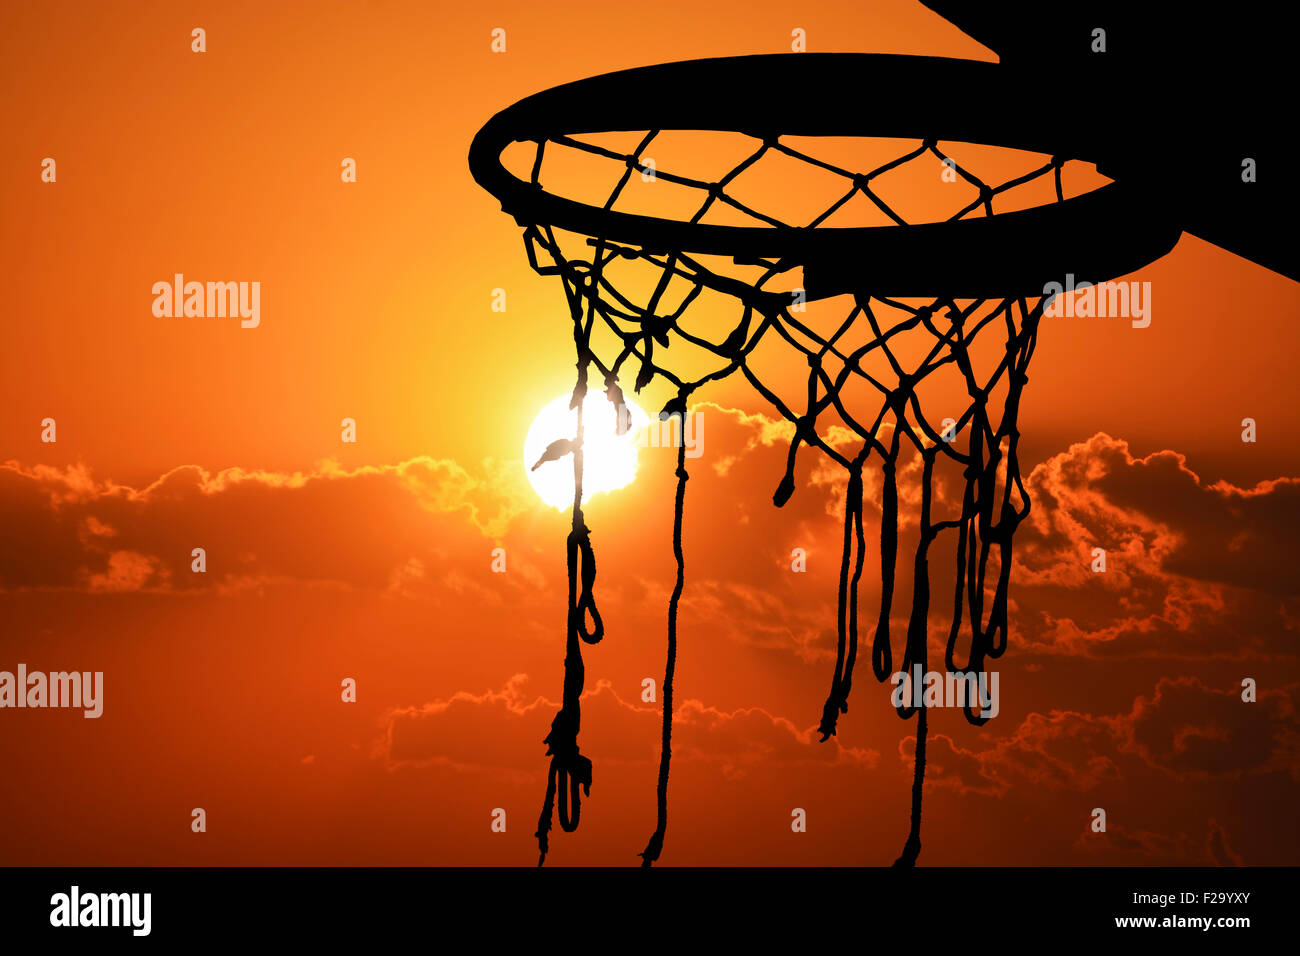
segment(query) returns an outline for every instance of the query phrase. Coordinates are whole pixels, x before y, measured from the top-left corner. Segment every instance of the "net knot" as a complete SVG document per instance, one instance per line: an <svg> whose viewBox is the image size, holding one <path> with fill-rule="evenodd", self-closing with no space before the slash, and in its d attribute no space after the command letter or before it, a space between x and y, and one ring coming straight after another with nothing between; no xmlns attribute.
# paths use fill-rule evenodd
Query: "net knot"
<svg viewBox="0 0 1300 956"><path fill-rule="evenodd" d="M667 421L676 416L680 417L684 420L686 413L686 394L683 393L669 400L659 414L660 421Z"/></svg>
<svg viewBox="0 0 1300 956"><path fill-rule="evenodd" d="M580 817L582 795L590 797L593 769L592 761L580 754L576 738L580 719L577 710L563 707L552 721L551 733L543 740L552 759L548 780L548 791L537 834L543 861L547 850L546 833L550 830L552 801L558 794L561 829L571 833L577 828Z"/></svg>
<svg viewBox="0 0 1300 956"><path fill-rule="evenodd" d="M577 713L563 708L558 711L553 719L550 732L543 742L547 747L546 755L556 757L563 763L569 763L579 756L577 737L580 719Z"/></svg>
<svg viewBox="0 0 1300 956"><path fill-rule="evenodd" d="M670 343L669 333L674 327L674 323L671 317L654 315L646 313L641 321L643 335L647 337L653 337L661 346L668 347Z"/></svg>

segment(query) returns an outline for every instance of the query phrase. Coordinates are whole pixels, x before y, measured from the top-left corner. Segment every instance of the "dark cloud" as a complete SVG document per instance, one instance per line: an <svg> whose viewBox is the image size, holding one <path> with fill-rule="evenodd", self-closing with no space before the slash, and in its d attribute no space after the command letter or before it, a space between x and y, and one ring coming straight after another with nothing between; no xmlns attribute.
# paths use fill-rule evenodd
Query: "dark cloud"
<svg viewBox="0 0 1300 956"><path fill-rule="evenodd" d="M1151 698L1138 697L1131 712L1113 723L1124 747L1138 753L1146 763L1181 779L1234 778L1249 774L1283 772L1300 783L1300 722L1297 718L1297 686L1261 691L1256 702L1243 702L1240 688L1213 689L1192 678L1160 679Z"/></svg>
<svg viewBox="0 0 1300 956"><path fill-rule="evenodd" d="M985 750L965 750L940 733L930 741L926 783L970 793L1000 795L1024 787L1085 792L1151 774L1183 781L1234 780L1246 775L1279 774L1300 783L1300 725L1296 705L1300 684L1261 692L1256 703L1243 702L1238 690L1210 688L1194 678L1160 678L1149 696L1138 696L1127 714L1097 715L1058 711L1030 714L1009 735L992 740ZM900 746L900 756L910 764L915 744L910 736Z"/></svg>
<svg viewBox="0 0 1300 956"><path fill-rule="evenodd" d="M1220 482L1209 486L1188 468L1184 457L1168 450L1136 459L1125 442L1100 433L1037 466L1027 480L1034 510L1016 538L1013 626L1026 647L1037 652L1104 658L1145 657L1246 659L1296 656L1296 615L1300 599L1292 569L1300 555L1294 530L1300 504L1300 481L1283 477L1246 490ZM1095 548L1106 550L1105 573L1092 571Z"/></svg>

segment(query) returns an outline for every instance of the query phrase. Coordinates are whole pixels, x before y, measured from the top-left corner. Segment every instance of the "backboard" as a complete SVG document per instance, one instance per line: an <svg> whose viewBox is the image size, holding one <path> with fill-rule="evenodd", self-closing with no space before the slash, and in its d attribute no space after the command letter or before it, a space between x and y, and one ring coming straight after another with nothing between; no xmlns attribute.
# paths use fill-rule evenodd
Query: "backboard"
<svg viewBox="0 0 1300 956"><path fill-rule="evenodd" d="M1167 185L1185 231L1300 281L1300 246L1292 230L1282 229L1281 214L1295 208L1300 195L1289 171L1283 103L1293 85L1284 74L1293 58L1291 32L1269 5L1253 5L1246 11L1157 0L1004 0L995 4L957 0L921 0L927 6L998 55L1004 66L1036 70L1057 91L1062 113L1046 120L1056 127L1088 126L1089 135L1103 144L1098 170L1117 177L1130 170L1159 171L1156 180ZM1243 163L1254 160L1255 182L1243 181Z"/></svg>

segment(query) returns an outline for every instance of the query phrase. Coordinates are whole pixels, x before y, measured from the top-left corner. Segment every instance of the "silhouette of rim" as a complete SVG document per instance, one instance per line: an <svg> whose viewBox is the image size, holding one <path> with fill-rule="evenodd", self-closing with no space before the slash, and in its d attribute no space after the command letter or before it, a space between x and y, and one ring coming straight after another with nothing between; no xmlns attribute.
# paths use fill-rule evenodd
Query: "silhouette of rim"
<svg viewBox="0 0 1300 956"><path fill-rule="evenodd" d="M1097 122L1064 81L1054 81L1050 62L1028 74L985 62L931 57L850 53L793 53L691 60L630 69L579 80L531 95L493 116L475 136L468 155L471 174L521 224L542 224L660 252L674 251L731 256L742 261L765 258L802 265L809 299L848 292L903 297L993 298L1041 294L1045 282L1063 281L1067 273L1094 283L1126 274L1168 253L1180 235L1157 182L1127 175L1086 194L1037 207L985 217L903 226L809 228L700 224L613 211L563 198L514 176L501 164L501 152L513 142L534 142L558 135L645 130L736 131L764 140L786 135L890 137L999 146L1095 162L1102 146L1094 138Z"/></svg>

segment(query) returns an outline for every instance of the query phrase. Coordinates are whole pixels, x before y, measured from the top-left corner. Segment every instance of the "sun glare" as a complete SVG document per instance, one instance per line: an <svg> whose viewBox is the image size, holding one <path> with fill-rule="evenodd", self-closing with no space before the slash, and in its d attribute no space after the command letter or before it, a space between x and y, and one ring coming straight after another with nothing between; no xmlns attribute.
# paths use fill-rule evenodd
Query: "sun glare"
<svg viewBox="0 0 1300 956"><path fill-rule="evenodd" d="M637 473L638 435L643 434L649 420L645 413L630 400L626 402L631 416L631 428L621 436L616 434L617 417L615 407L600 390L592 389L583 402L584 434L583 499L584 503L595 493L617 490L631 484ZM564 395L548 404L539 412L529 429L524 442L524 463L531 486L545 503L557 509L572 506L575 491L572 456L566 446L552 447L554 443L574 438L578 414L569 408L570 396ZM549 450L560 455L552 460L541 461Z"/></svg>

